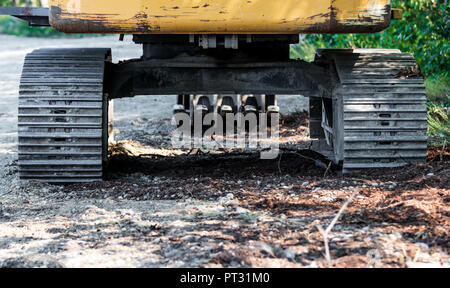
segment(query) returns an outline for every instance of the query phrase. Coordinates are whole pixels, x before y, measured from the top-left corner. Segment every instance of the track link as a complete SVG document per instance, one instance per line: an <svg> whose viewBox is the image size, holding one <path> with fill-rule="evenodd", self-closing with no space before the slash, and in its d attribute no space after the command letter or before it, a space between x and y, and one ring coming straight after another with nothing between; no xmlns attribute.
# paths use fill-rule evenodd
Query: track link
<svg viewBox="0 0 450 288"><path fill-rule="evenodd" d="M103 176L103 164L107 159L108 113L108 102L103 92L105 61L111 54L110 49L42 49L36 50L26 56L20 84L18 128L19 134L19 173L21 179L32 180L53 183L67 183L101 181Z"/></svg>
<svg viewBox="0 0 450 288"><path fill-rule="evenodd" d="M343 131L339 136L342 144L339 148L343 163L343 173L356 173L363 169L376 168L398 167L411 163L426 161L427 137L426 94L424 80L412 55L395 50L365 49L357 50L333 50L326 52L332 55L339 80L339 85L335 91L337 100L341 101L341 120Z"/></svg>

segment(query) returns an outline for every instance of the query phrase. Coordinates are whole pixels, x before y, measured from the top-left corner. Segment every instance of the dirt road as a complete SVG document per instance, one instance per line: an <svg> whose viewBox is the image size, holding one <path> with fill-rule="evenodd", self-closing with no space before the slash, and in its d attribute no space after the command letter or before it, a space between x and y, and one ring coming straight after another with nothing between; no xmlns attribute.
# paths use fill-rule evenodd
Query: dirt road
<svg viewBox="0 0 450 288"><path fill-rule="evenodd" d="M142 96L131 99L123 99L115 101L115 128L117 144L111 148L112 158L107 181L99 183L59 186L19 181L17 171L17 94L23 56L33 49L44 47L113 47L114 62L140 56L140 47L109 37L77 39L34 39L0 35L0 168L0 235L0 267L280 267L325 267L323 240L315 225L327 226L341 206L354 191L358 193L330 235L330 246L334 267L449 267L450 196L449 185L450 165L448 153L443 153L443 162L439 160L440 152L431 151L429 163L388 171L373 171L358 177L338 177L333 170L327 172L304 157L321 159L309 151L283 154L282 160L262 161L257 153L204 154L189 155L166 146L171 129L170 119L174 96ZM286 114L307 109L307 100L301 97L280 97L281 111ZM304 114L297 113L298 121L293 123L298 132L305 127Z"/></svg>

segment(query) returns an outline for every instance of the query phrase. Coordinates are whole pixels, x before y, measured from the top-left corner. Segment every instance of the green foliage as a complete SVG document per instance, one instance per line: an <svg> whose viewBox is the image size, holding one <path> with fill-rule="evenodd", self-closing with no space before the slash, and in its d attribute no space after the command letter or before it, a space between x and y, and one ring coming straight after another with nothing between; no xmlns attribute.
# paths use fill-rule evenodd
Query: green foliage
<svg viewBox="0 0 450 288"><path fill-rule="evenodd" d="M450 63L449 59L450 45L448 40L450 35L449 16L449 5L448 0L392 0L392 7L403 9L403 19L392 21L390 26L386 30L379 33L369 34L315 34L307 35L300 44L292 47L292 56L295 58L299 57L308 60L312 58L311 53L312 47L319 48L396 48L402 51L413 53L422 70L426 76L442 74L450 70Z"/></svg>
<svg viewBox="0 0 450 288"><path fill-rule="evenodd" d="M0 6L28 6L41 7L41 1L39 0L0 0Z"/></svg>
<svg viewBox="0 0 450 288"><path fill-rule="evenodd" d="M324 46L320 43L316 43L311 39L311 35L300 35L300 39L299 44L293 45L291 45L290 56L291 58L296 59L302 59L309 62L313 61L316 49L320 48L324 48L327 46Z"/></svg>
<svg viewBox="0 0 450 288"><path fill-rule="evenodd" d="M437 146L441 146L445 142L450 144L450 129L449 112L448 108L443 107L441 104L430 102L428 105L428 112L427 116L428 122L428 135L433 145Z"/></svg>
<svg viewBox="0 0 450 288"><path fill-rule="evenodd" d="M428 111L427 115L428 123L428 135L432 146L442 146L446 143L450 143L450 123L449 119L450 107L450 78L447 72L440 75L427 78L425 83L427 92L428 104Z"/></svg>
<svg viewBox="0 0 450 288"><path fill-rule="evenodd" d="M439 102L445 106L450 108L450 76L448 73L444 73L440 75L434 75L427 78L425 84L427 93L428 101Z"/></svg>

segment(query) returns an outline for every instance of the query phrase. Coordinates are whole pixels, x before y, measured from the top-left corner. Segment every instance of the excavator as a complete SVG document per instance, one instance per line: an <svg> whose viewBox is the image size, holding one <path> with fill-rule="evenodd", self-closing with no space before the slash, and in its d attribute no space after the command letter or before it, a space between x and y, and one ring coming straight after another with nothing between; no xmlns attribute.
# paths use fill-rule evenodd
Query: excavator
<svg viewBox="0 0 450 288"><path fill-rule="evenodd" d="M132 35L134 43L142 45L141 58L113 63L111 48L39 49L26 55L19 89L18 138L20 179L54 183L64 183L102 181L108 161L108 140L112 134L112 99L139 95L178 95L174 111L191 114L195 110L222 113L254 112L263 113L278 113L277 95L303 95L309 98L309 126L312 150L320 153L341 167L344 174L358 173L364 169L397 167L426 160L427 137L426 98L423 77L412 55L393 49L318 49L312 62L290 59L290 45L299 43L301 34L376 33L386 29L393 19L401 19L402 11L391 7L391 0L94 0L49 0L49 8L25 7L0 7L0 14L12 16L27 21L30 26L50 26L63 33L94 33L105 34Z"/></svg>

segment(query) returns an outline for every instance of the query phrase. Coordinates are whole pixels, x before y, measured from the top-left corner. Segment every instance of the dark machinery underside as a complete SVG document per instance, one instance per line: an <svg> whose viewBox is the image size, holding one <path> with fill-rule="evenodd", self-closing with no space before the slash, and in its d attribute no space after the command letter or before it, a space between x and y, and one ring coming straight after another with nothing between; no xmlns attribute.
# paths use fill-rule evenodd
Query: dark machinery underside
<svg viewBox="0 0 450 288"><path fill-rule="evenodd" d="M108 103L113 99L138 95L179 95L177 104L186 109L196 105L204 105L195 95L263 95L272 107L276 105L275 94L305 95L310 98L310 136L315 140L312 148L342 166L345 174L369 168L395 167L424 160L426 156L426 98L423 80L412 55L395 50L371 49L318 49L314 63L289 59L290 44L298 42L298 35L134 35L134 41L143 46L142 58L112 64L110 49L39 49L26 56L20 88L19 107L19 165L21 179L34 179L49 182L81 182L102 180L107 161L108 138L111 131L112 115ZM255 109L269 111L268 105L258 105L256 100ZM240 108L233 108L229 102L230 111L237 112Z"/></svg>

